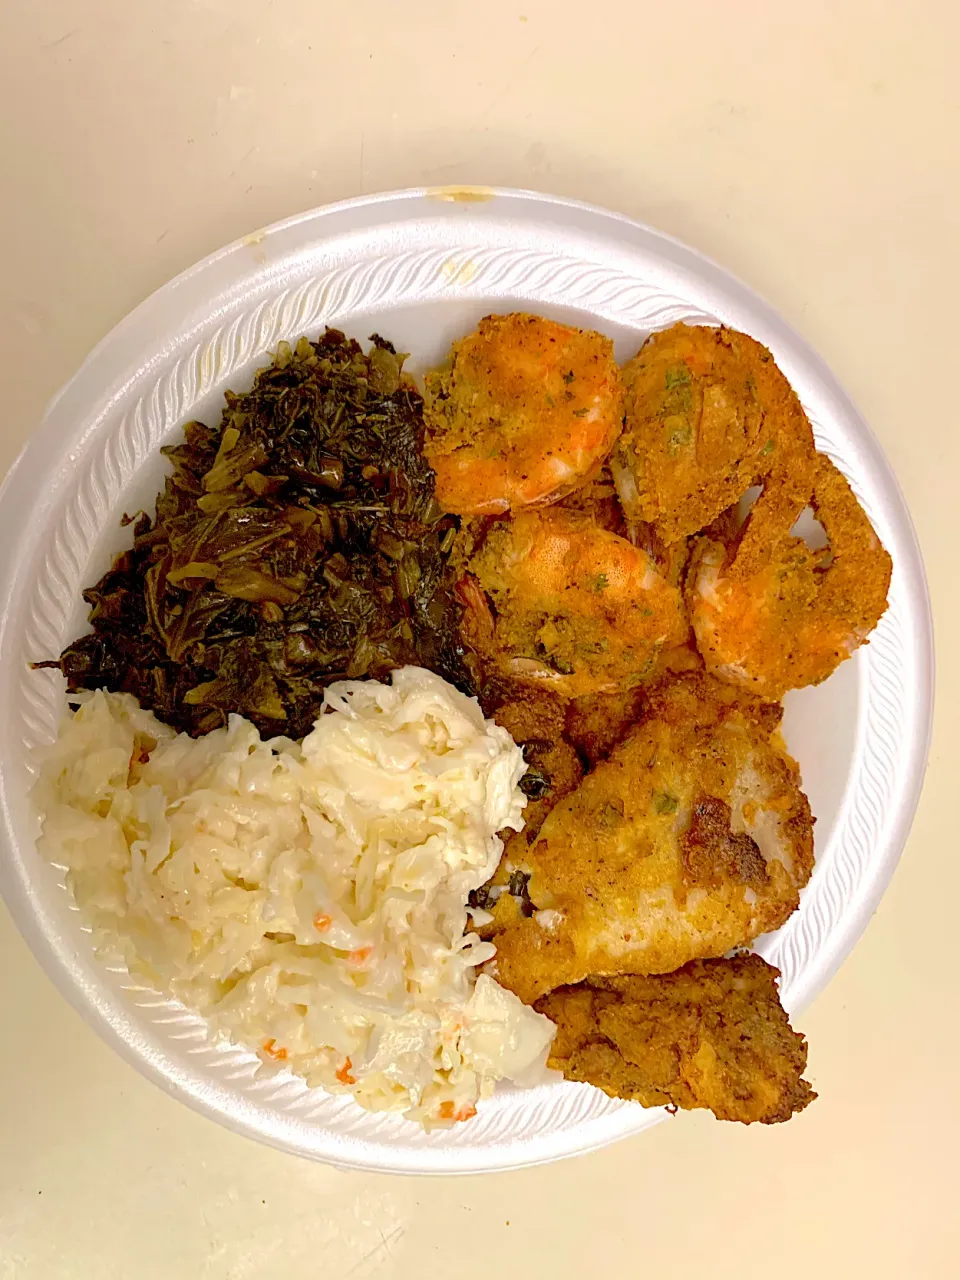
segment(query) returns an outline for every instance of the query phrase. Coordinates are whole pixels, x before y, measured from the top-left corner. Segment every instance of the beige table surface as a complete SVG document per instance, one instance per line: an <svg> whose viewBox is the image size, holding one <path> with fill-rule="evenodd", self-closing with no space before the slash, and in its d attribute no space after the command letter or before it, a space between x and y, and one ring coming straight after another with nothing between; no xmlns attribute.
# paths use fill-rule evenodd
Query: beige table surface
<svg viewBox="0 0 960 1280"><path fill-rule="evenodd" d="M957 943L957 753L956 592L960 465L955 380L960 262L958 145L960 10L951 0L707 0L477 1L171 0L7 0L0 18L0 471L9 464L56 388L115 321L170 276L233 237L290 213L352 194L425 183L491 183L536 188L587 199L648 221L712 255L766 295L826 357L870 420L898 474L919 529L933 590L941 660L936 737L922 805L894 884L851 959L803 1018L819 1102L786 1127L744 1129L688 1114L610 1150L560 1165L483 1179L419 1180L341 1173L260 1147L215 1127L145 1082L90 1033L46 980L4 914L0 922L0 1270L2 1280L271 1280L275 1277L582 1276L761 1277L960 1277Z"/></svg>

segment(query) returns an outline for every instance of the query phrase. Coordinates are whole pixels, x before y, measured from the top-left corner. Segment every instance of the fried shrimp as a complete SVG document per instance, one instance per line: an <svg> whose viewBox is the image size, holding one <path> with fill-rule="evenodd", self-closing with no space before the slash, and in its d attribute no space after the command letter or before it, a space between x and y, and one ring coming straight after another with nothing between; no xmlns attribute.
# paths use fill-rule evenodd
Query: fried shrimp
<svg viewBox="0 0 960 1280"><path fill-rule="evenodd" d="M701 529L742 496L762 476L774 477L779 509L794 502L796 519L802 509L805 468L813 454L812 430L797 397L774 362L770 352L747 335L722 327L690 326L681 323L652 335L622 371L625 390L625 428L615 447L610 464L628 520L650 522L667 545Z"/></svg>
<svg viewBox="0 0 960 1280"><path fill-rule="evenodd" d="M651 691L649 710L618 747L547 815L523 862L505 868L524 875L532 914L512 921L493 938L498 951L492 963L498 980L530 1004L557 986L577 983L591 975L666 973L694 959L718 956L782 925L796 908L813 866L812 818L795 763L782 751L770 711L754 700L742 701L710 677L690 674Z"/></svg>
<svg viewBox="0 0 960 1280"><path fill-rule="evenodd" d="M586 479L610 450L622 426L622 388L611 341L596 332L581 330L532 315L516 313L482 319L476 331L454 344L449 369L428 376L426 383L426 456L436 473L436 498L444 510L459 514L494 514L554 502Z"/></svg>
<svg viewBox="0 0 960 1280"><path fill-rule="evenodd" d="M730 545L705 537L695 549L687 578L687 598L697 644L709 671L771 700L790 689L821 683L868 638L886 607L892 562L843 476L825 456L817 455L809 501L828 538L828 546L815 551L791 532L792 518L784 518L777 534L760 544L752 524L756 509L748 516L741 540Z"/></svg>
<svg viewBox="0 0 960 1280"><path fill-rule="evenodd" d="M817 1097L803 1077L808 1055L804 1037L792 1029L777 992L778 971L755 954L691 962L676 972L657 976L595 978L577 986L561 988L540 1000L536 1008L557 1024L558 1030L548 1062L568 1079L593 1083L611 1096L633 1100L646 1107L669 1105L685 1109L706 1108L721 1120L766 1124L786 1121Z"/></svg>
<svg viewBox="0 0 960 1280"><path fill-rule="evenodd" d="M680 644L690 632L679 590L663 578L647 553L619 536L597 527L589 516L576 512L555 509L523 512L510 521L495 521L468 565L468 575L459 588L466 607L461 631L488 673L543 684L566 697L630 687L650 677L663 647Z"/></svg>

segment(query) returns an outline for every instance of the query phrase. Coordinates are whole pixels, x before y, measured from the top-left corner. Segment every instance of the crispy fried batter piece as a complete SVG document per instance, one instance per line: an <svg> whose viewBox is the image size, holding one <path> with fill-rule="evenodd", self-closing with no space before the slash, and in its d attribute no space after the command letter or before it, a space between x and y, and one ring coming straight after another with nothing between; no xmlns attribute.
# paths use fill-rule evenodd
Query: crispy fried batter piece
<svg viewBox="0 0 960 1280"><path fill-rule="evenodd" d="M579 785L583 772L574 748L564 739L565 702L548 690L514 684L504 691L506 696L493 712L493 718L523 749L528 770L520 784L528 799L524 814L524 829L519 834L526 842L537 834L546 815L555 804Z"/></svg>
<svg viewBox="0 0 960 1280"><path fill-rule="evenodd" d="M642 717L647 704L647 695L643 685L626 691L588 695L572 700L566 709L565 734L570 743L593 765L604 759Z"/></svg>
<svg viewBox="0 0 960 1280"><path fill-rule="evenodd" d="M628 536L627 526L609 467L604 465L598 472L554 505L558 509L579 512L591 517L597 527L624 537Z"/></svg>
<svg viewBox="0 0 960 1280"><path fill-rule="evenodd" d="M646 715L650 704L650 692L656 686L679 675L703 671L703 661L690 639L692 643L665 648L658 657L656 668L649 683L620 691L586 695L571 700L567 704L564 733L567 740L591 767L603 760Z"/></svg>
<svg viewBox="0 0 960 1280"><path fill-rule="evenodd" d="M424 453L436 472L436 499L445 510L464 515L493 514L556 501L588 478L608 453L622 426L622 387L611 340L596 332L577 329L534 315L515 313L484 318L475 331L453 344L449 369L429 375L426 382L425 419L428 431Z"/></svg>
<svg viewBox="0 0 960 1280"><path fill-rule="evenodd" d="M805 1038L792 1030L777 993L778 971L755 954L691 962L676 972L656 976L591 979L579 985L561 988L540 999L535 1007L559 1026L549 1062L568 1079L594 1084L613 1097L630 1099L648 1108L666 1104L684 1109L709 1108L719 1120L768 1123L784 1122L803 1109L817 1096L802 1077L808 1059Z"/></svg>
<svg viewBox="0 0 960 1280"><path fill-rule="evenodd" d="M566 702L548 690L509 682L488 688L483 709L521 745L529 768L520 784L528 798L522 830L508 836L500 863L491 881L471 896L471 904L491 912L494 921L476 926L478 934L485 939L512 923L522 920L531 908L526 893L527 877L516 869L525 864L529 842L535 839L546 816L554 806L581 783L583 772L577 752L563 736Z"/></svg>
<svg viewBox="0 0 960 1280"><path fill-rule="evenodd" d="M496 936L495 972L498 980L530 1004L556 986L579 982L589 975L670 972L692 959L719 955L783 924L796 906L813 867L812 818L795 763L783 752L775 730L778 713L753 699L742 706L733 692L707 677L690 674L651 691L649 713L593 772L548 814L519 869L531 873L527 889L535 914L513 922Z"/></svg>
<svg viewBox="0 0 960 1280"><path fill-rule="evenodd" d="M678 676L703 671L703 660L691 643L664 649L659 656L650 683L615 692L586 695L570 700L567 704L564 733L566 739L591 767L603 760L648 713L651 689ZM763 707L767 719L781 710L777 704L762 704L757 700L757 708ZM747 698L744 703L755 701Z"/></svg>
<svg viewBox="0 0 960 1280"><path fill-rule="evenodd" d="M761 476L776 477L777 507L781 510L792 504L794 521L806 501L796 484L813 452L812 431L797 397L775 363L769 351L747 335L723 327L689 326L681 323L650 336L637 355L621 370L625 387L625 426L611 457L611 467L627 519L650 522L667 545L701 529L733 503ZM773 488L760 509L758 524L773 501Z"/></svg>
<svg viewBox="0 0 960 1280"><path fill-rule="evenodd" d="M708 669L721 678L768 698L778 698L790 689L821 683L868 638L885 609L893 564L845 479L830 460L818 454L807 494L829 541L827 547L814 550L791 532L792 518L786 513L775 535L767 529L759 536L754 525L759 500L741 532L729 541L701 538L693 554L687 579L687 599L697 643Z"/></svg>

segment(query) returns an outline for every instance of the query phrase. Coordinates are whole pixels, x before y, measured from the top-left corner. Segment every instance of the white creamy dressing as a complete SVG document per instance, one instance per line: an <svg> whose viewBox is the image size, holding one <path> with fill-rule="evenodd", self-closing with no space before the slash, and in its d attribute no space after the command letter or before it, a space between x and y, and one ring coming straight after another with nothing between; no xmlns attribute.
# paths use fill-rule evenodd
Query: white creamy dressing
<svg viewBox="0 0 960 1280"><path fill-rule="evenodd" d="M253 725L239 716L201 739L175 734L127 695L89 694L47 755L35 795L42 814L41 853L68 869L69 883L103 953L120 957L137 978L207 1017L218 1030L257 1051L265 1069L286 1068L331 1091L350 1092L369 1110L399 1110L427 1124L468 1118L501 1078L523 1083L540 1077L555 1027L476 969L496 952L469 929L468 894L491 877L503 850L497 831L523 827L523 754L504 730L484 718L477 703L425 669L394 671L390 682L344 681L327 690L324 713L301 745L283 738L264 743Z"/></svg>

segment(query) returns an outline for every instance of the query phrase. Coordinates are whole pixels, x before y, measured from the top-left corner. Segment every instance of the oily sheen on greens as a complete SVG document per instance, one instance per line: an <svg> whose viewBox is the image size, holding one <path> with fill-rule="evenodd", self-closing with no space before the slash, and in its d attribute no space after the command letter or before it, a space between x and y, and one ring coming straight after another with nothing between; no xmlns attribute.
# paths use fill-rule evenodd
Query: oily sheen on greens
<svg viewBox="0 0 960 1280"><path fill-rule="evenodd" d="M157 501L155 520L142 513L133 520L133 545L85 595L93 631L70 644L57 663L72 690L100 688L133 694L168 724L197 736L223 724L231 710L246 715L263 733L302 737L320 713L324 688L338 678L382 677L403 664L423 665L466 689L448 561L458 522L434 501L434 475L422 455L422 402L392 345L375 335L368 354L337 330L328 329L318 342L281 343L273 364L258 371L248 394L228 393L219 429L192 422L185 426L183 442L163 449L173 468Z"/></svg>

